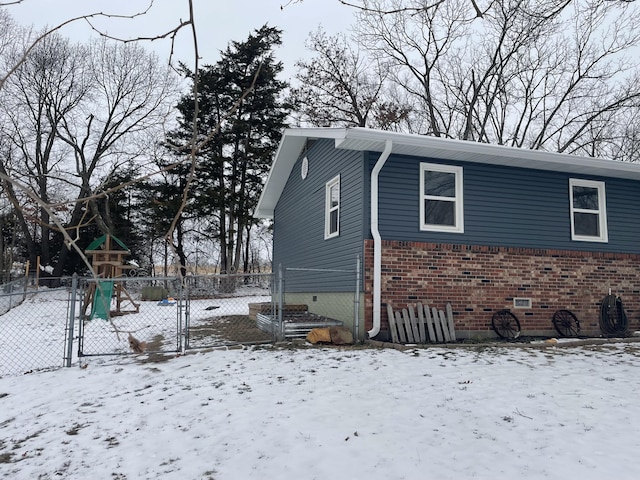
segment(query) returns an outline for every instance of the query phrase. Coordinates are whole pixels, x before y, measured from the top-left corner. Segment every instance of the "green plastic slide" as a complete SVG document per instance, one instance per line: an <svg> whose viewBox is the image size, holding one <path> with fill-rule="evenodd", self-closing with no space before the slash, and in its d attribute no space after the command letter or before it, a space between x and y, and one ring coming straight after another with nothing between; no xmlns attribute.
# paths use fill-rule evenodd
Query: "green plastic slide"
<svg viewBox="0 0 640 480"><path fill-rule="evenodd" d="M109 320L111 300L114 286L114 281L99 281L97 284L91 315L91 319L96 318L100 318L105 320Z"/></svg>

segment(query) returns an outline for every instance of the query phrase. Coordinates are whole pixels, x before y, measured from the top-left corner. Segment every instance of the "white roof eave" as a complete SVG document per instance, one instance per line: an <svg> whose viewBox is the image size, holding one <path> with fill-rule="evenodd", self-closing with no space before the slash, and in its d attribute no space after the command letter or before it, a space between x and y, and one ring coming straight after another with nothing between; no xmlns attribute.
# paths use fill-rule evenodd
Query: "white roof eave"
<svg viewBox="0 0 640 480"><path fill-rule="evenodd" d="M284 130L281 140L254 214L255 218L273 219L275 207L295 163L299 157L309 139L318 138L333 138L338 139L344 137L346 129L326 128L293 128Z"/></svg>
<svg viewBox="0 0 640 480"><path fill-rule="evenodd" d="M285 130L254 215L257 218L273 218L275 207L295 163L302 152L308 139L335 139L336 148L351 150L382 152L388 139L393 143L392 154L409 155L437 159L563 172L579 175L620 178L640 180L640 164L520 148L412 134L406 134L358 127L356 128L294 128Z"/></svg>
<svg viewBox="0 0 640 480"><path fill-rule="evenodd" d="M349 130L336 147L355 150L383 151L386 140L392 140L394 147L392 153L458 161L565 172L569 173L640 180L640 165L635 163L615 161L575 155L468 141L382 131L363 128L355 128Z"/></svg>

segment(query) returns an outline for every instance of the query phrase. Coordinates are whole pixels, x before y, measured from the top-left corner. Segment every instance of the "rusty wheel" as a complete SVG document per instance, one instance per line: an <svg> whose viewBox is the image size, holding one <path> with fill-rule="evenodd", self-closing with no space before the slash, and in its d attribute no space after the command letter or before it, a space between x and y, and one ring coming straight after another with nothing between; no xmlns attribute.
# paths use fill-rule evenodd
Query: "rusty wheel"
<svg viewBox="0 0 640 480"><path fill-rule="evenodd" d="M554 327L559 334L564 337L573 337L578 336L580 329L580 323L574 314L568 310L559 310L554 313L552 320Z"/></svg>
<svg viewBox="0 0 640 480"><path fill-rule="evenodd" d="M506 339L515 339L520 335L521 329L519 321L515 315L508 310L501 310L494 313L492 317L492 327L499 337Z"/></svg>

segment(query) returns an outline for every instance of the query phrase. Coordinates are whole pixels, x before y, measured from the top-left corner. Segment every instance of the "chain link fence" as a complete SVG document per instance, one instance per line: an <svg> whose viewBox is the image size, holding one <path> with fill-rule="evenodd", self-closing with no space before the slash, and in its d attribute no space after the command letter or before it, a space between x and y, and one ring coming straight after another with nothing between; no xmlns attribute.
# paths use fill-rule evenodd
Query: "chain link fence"
<svg viewBox="0 0 640 480"><path fill-rule="evenodd" d="M185 286L188 298L188 307L186 318L185 348L200 348L273 342L275 338L272 332L260 328L257 319L257 312L272 310L273 274L255 274L249 275L237 274L235 275L221 275L202 277L191 276L186 278Z"/></svg>
<svg viewBox="0 0 640 480"><path fill-rule="evenodd" d="M271 342L275 339L274 334L259 329L256 319L256 311L270 310L273 274L253 275L223 275L176 277L128 277L113 279L72 278L54 279L63 286L54 289L32 286L19 282L0 286L0 372L0 376L29 373L38 370L69 366L81 357L142 354L158 359L157 355L180 352L190 349Z"/></svg>
<svg viewBox="0 0 640 480"><path fill-rule="evenodd" d="M272 312L258 315L259 322L270 326L273 332L281 339L296 338L304 338L311 329L335 326L342 326L351 330L355 341L364 337L360 320L363 317L360 268L359 258L353 270L339 269L295 268L293 267L279 268L277 276Z"/></svg>
<svg viewBox="0 0 640 480"><path fill-rule="evenodd" d="M14 307L17 306L25 300L29 282L29 278L27 276L2 285L0 288L0 316L6 313Z"/></svg>
<svg viewBox="0 0 640 480"><path fill-rule="evenodd" d="M272 275L211 275L180 278L141 277L102 281L87 280L83 289L79 351L79 356L178 352L189 349L273 341L273 336L260 330L250 314L250 304L270 303ZM104 301L108 294L109 302Z"/></svg>
<svg viewBox="0 0 640 480"><path fill-rule="evenodd" d="M63 364L68 336L67 324L71 295L70 278L69 281L62 282L64 286L54 289L44 288L38 289L23 282L21 288L3 286L0 296L0 304L4 307L0 316L0 376L24 374L39 370L61 367Z"/></svg>
<svg viewBox="0 0 640 480"><path fill-rule="evenodd" d="M352 271L287 268L278 276L271 274L188 276L184 278L130 277L111 279L75 278L55 279L60 288L39 288L19 282L0 288L0 305L7 305L0 313L0 376L22 374L38 370L70 366L81 357L119 355L160 355L193 349L272 342L285 338L303 337L313 328L331 325L342 325L353 330L355 337L359 338L361 310L358 269Z"/></svg>

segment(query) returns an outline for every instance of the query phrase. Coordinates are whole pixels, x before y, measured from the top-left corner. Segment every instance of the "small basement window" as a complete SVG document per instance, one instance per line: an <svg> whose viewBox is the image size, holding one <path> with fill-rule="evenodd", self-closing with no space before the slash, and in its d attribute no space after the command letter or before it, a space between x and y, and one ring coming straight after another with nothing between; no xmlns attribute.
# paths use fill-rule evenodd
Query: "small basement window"
<svg viewBox="0 0 640 480"><path fill-rule="evenodd" d="M578 241L607 242L608 240L606 209L605 186L604 182L575 179L570 179L569 183L570 189L571 231L572 240Z"/></svg>
<svg viewBox="0 0 640 480"><path fill-rule="evenodd" d="M513 299L513 304L514 308L532 308L532 302L531 298L519 298L517 297Z"/></svg>
<svg viewBox="0 0 640 480"><path fill-rule="evenodd" d="M340 177L339 175L328 182L327 181L325 195L325 239L333 238L339 235L340 194Z"/></svg>

